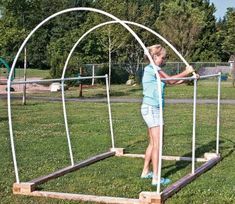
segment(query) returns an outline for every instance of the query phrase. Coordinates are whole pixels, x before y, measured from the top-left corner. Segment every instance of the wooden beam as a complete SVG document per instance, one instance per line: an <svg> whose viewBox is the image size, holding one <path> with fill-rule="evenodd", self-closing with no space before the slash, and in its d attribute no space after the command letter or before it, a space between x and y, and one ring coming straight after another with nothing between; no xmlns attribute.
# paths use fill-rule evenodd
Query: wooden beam
<svg viewBox="0 0 235 204"><path fill-rule="evenodd" d="M124 198L118 197L99 196L91 195L76 194L66 193L55 192L39 191L33 191L35 192L28 193L24 193L24 195L31 196L47 197L52 198L69 200L82 201L93 202L111 204L139 204L141 203L139 199Z"/></svg>
<svg viewBox="0 0 235 204"><path fill-rule="evenodd" d="M204 153L204 157L208 162L208 160L218 157L219 156L221 156L215 153L210 153L206 152L208 153Z"/></svg>
<svg viewBox="0 0 235 204"><path fill-rule="evenodd" d="M123 154L122 156L126 157L135 158L143 158L144 160L145 156L144 154Z"/></svg>
<svg viewBox="0 0 235 204"><path fill-rule="evenodd" d="M123 156L124 154L124 148L111 148L110 151L115 152L115 156Z"/></svg>
<svg viewBox="0 0 235 204"><path fill-rule="evenodd" d="M192 161L192 158L190 157L173 156L162 156L163 161L164 160L181 161ZM143 158L146 156L143 154L123 154L122 156L126 157L137 158ZM194 159L198 162L205 162L209 160L205 158L204 158L196 158Z"/></svg>
<svg viewBox="0 0 235 204"><path fill-rule="evenodd" d="M35 190L35 186L34 183L15 183L14 182L13 187L12 191L13 189L13 194L20 194L29 193Z"/></svg>
<svg viewBox="0 0 235 204"><path fill-rule="evenodd" d="M162 204L161 194L159 194L156 192L146 192L144 191L139 194L139 199L141 203L146 204Z"/></svg>
<svg viewBox="0 0 235 204"><path fill-rule="evenodd" d="M192 161L192 158L191 157L187 157L175 156L162 156L162 159L166 160L170 160L174 161L172 160L179 161ZM195 158L195 161L198 162L205 162L208 161L204 158Z"/></svg>
<svg viewBox="0 0 235 204"><path fill-rule="evenodd" d="M106 152L92 157L79 163L72 166L67 167L59 170L55 172L48 175L37 178L30 181L29 182L29 183L33 183L34 185L38 185L47 182L49 180L62 176L68 173L72 172L89 165L101 160L102 160L115 155L115 152Z"/></svg>
<svg viewBox="0 0 235 204"><path fill-rule="evenodd" d="M161 196L162 196L162 200L165 200L170 197L177 192L182 188L188 184L188 183L192 182L195 178L199 176L211 168L218 163L221 159L219 156L208 161L198 168L196 169L194 174L191 174L191 173L182 178L176 182L174 183L170 186L163 190Z"/></svg>
<svg viewBox="0 0 235 204"><path fill-rule="evenodd" d="M76 170L101 160L115 155L118 152L112 151L113 152L108 152L92 157L77 164L73 166L67 167L46 176L35 179L27 183L18 183L20 184L15 183L13 186L13 194L19 194L31 196L35 196L55 198L59 199L74 200L93 202L102 203L106 203L115 204L113 203L122 204L163 204L165 201L167 199L177 192L182 188L206 171L213 167L215 165L221 160L220 156L212 155L208 155L211 159L195 170L195 174L189 174L179 180L167 188L162 191L162 193L158 194L155 192L141 192L138 199L125 198L115 197L102 196L90 195L76 194L55 192L39 191L34 191L36 186L37 185L45 182L51 179L56 178L65 174Z"/></svg>

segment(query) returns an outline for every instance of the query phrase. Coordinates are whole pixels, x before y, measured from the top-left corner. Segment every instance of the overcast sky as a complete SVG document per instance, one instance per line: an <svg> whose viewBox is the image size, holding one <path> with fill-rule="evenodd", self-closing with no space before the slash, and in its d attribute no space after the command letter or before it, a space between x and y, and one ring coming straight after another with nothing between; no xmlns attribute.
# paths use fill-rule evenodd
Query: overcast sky
<svg viewBox="0 0 235 204"><path fill-rule="evenodd" d="M214 4L216 8L216 10L215 15L217 19L222 18L223 18L226 13L228 7L235 7L235 0L210 0L211 3L215 3Z"/></svg>

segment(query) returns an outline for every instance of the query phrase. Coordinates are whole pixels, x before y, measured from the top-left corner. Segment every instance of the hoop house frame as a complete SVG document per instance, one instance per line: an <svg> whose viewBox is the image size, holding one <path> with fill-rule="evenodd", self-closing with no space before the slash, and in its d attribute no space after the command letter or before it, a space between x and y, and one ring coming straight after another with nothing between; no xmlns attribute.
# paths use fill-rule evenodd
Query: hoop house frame
<svg viewBox="0 0 235 204"><path fill-rule="evenodd" d="M219 137L219 114L220 92L220 74L216 75L213 75L213 77L217 76L219 78L218 82L218 101L217 124L217 149L216 153L207 153L205 158L195 158L195 147L196 113L196 91L197 79L194 77L183 78L186 80L194 80L194 92L193 131L192 148L193 146L192 154L192 158L187 158L168 156L162 156L162 148L163 126L160 126L160 154L158 176L158 183L156 192L141 192L138 199L120 198L114 197L98 196L75 194L61 193L41 191L36 191L37 185L44 183L50 180L66 174L106 158L113 156L118 156L143 157L143 155L124 154L123 148L116 148L114 140L112 124L112 120L110 104L108 88L107 89L108 79L107 75L105 76L106 80L106 85L111 136L112 144L110 151L100 154L76 164L75 165L74 161L70 139L69 126L68 128L64 91L64 81L78 79L82 79L82 77L72 78L65 78L65 72L70 58L74 50L80 41L89 33L99 27L113 23L119 23L129 31L142 47L150 62L155 68L155 65L147 49L139 37L127 24L135 25L145 29L152 33L164 41L180 58L184 62L186 66L190 66L187 62L167 40L154 31L140 24L121 20L109 13L93 8L80 7L78 8L72 8L61 11L50 16L43 21L34 28L22 44L13 62L7 83L8 89L7 97L8 103L9 128L14 167L15 171L16 181L13 186L13 191L15 194L19 194L35 196L41 196L73 200L78 200L99 202L106 203L162 203L169 197L200 175L213 166L220 160L218 143ZM20 182L18 170L13 133L11 107L11 95L9 87L13 84L23 84L32 83L36 81L25 81L11 82L11 77L15 68L16 63L21 52L32 35L44 24L56 16L73 11L90 11L102 14L115 20L99 24L88 31L80 38L71 50L65 63L62 75L60 79L53 79L49 81L60 81L62 84L62 97L64 120L71 164L71 166L66 167L51 174L34 179L28 182ZM160 192L161 164L161 159L182 160L192 160L192 173L181 179L174 184L173 184L162 192ZM159 100L161 100L161 80L157 71L156 74L158 81ZM195 171L194 161L203 161L207 162L197 169ZM161 125L163 120L162 105L160 102L160 115ZM50 80L38 80L41 82ZM164 79L168 81L173 79ZM205 78L212 76L204 76ZM181 80L178 77L176 80Z"/></svg>

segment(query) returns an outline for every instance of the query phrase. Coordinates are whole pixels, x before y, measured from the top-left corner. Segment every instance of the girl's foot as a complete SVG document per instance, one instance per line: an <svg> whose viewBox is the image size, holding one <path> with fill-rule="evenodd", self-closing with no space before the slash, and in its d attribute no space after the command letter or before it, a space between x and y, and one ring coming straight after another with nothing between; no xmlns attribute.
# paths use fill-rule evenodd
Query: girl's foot
<svg viewBox="0 0 235 204"><path fill-rule="evenodd" d="M160 183L161 184L166 185L170 183L172 181L168 178L161 178ZM157 186L157 178L155 177L153 177L152 181L152 185L155 186Z"/></svg>
<svg viewBox="0 0 235 204"><path fill-rule="evenodd" d="M153 176L153 172L149 172L147 173L143 173L141 174L141 178L146 179L152 178Z"/></svg>

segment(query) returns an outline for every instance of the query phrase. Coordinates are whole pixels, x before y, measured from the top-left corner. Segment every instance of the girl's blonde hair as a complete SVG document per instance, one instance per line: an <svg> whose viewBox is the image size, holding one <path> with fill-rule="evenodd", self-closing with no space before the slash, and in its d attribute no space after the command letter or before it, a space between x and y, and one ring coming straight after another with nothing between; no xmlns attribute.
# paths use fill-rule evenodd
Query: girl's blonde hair
<svg viewBox="0 0 235 204"><path fill-rule="evenodd" d="M148 50L152 58L154 57L154 55L160 56L162 54L166 55L166 49L159 44L157 44L147 47ZM148 58L146 54L145 55L145 59L149 60L148 59Z"/></svg>

